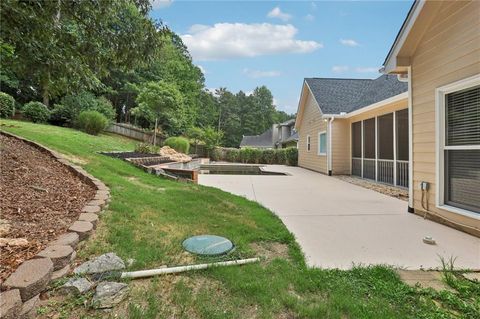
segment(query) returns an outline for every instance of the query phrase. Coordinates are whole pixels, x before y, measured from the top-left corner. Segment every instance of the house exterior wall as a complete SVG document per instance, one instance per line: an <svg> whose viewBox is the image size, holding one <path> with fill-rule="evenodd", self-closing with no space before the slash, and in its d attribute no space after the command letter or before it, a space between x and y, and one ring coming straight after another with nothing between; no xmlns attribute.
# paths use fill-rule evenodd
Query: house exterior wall
<svg viewBox="0 0 480 319"><path fill-rule="evenodd" d="M307 95L305 99L304 112L299 126L298 134L299 132L298 151L298 166L327 174L327 155L318 155L318 133L327 130L327 123L322 118L321 112L315 100L309 90L307 90ZM311 138L311 146L310 151L307 151L307 137L309 134Z"/></svg>
<svg viewBox="0 0 480 319"><path fill-rule="evenodd" d="M425 181L430 183L428 200L430 211L448 219L456 226L462 228L461 224L476 228L480 233L480 220L436 207L436 126L436 111L435 90L439 87L476 75L480 73L480 1L473 1L469 2L452 2L444 3L429 26L411 58L412 105L413 145L413 205L415 212L422 214L420 182Z"/></svg>

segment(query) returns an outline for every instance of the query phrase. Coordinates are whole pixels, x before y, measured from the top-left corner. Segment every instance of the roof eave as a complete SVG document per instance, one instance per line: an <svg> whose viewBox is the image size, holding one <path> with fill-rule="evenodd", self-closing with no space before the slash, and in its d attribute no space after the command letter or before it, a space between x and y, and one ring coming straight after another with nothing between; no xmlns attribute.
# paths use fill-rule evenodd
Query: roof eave
<svg viewBox="0 0 480 319"><path fill-rule="evenodd" d="M393 73L396 74L401 74L406 73L408 66L410 66L410 61L409 57L402 57L398 55L409 34L418 16L425 4L426 0L416 0L413 4L398 34L390 50L387 55L382 67L381 72L385 74Z"/></svg>

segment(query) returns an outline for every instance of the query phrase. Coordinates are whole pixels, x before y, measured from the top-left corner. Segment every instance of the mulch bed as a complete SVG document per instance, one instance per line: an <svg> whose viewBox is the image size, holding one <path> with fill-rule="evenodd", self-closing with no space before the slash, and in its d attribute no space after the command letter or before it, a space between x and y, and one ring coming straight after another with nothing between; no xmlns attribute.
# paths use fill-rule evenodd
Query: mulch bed
<svg viewBox="0 0 480 319"><path fill-rule="evenodd" d="M370 189L389 196L397 198L401 200L408 201L408 189L401 188L375 182L360 178L355 176L345 175L336 175L334 176L342 180L365 188Z"/></svg>
<svg viewBox="0 0 480 319"><path fill-rule="evenodd" d="M66 167L47 154L32 146L15 138L0 135L0 236L2 240L0 247L0 282L4 281L22 262L31 258L41 250L50 242L66 231L77 218L85 204L95 196L95 189L81 180ZM22 245L13 245L9 239L16 238Z"/></svg>

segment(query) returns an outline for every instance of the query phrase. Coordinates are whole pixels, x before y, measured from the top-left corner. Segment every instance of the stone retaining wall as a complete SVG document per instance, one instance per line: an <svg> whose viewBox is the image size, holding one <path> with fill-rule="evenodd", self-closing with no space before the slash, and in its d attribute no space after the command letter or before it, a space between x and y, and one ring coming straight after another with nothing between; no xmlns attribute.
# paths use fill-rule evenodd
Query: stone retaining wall
<svg viewBox="0 0 480 319"><path fill-rule="evenodd" d="M54 241L50 242L46 248L38 253L35 257L22 263L2 284L0 296L0 319L27 318L34 318L39 301L39 295L51 281L63 277L71 271L71 265L76 255L75 249L79 241L86 240L95 228L98 220L98 215L107 207L110 200L110 191L102 182L78 166L72 164L60 154L37 143L0 130L0 134L18 139L46 153L64 165L84 182L96 188L96 195L83 208L78 220L71 225L67 233L61 235Z"/></svg>

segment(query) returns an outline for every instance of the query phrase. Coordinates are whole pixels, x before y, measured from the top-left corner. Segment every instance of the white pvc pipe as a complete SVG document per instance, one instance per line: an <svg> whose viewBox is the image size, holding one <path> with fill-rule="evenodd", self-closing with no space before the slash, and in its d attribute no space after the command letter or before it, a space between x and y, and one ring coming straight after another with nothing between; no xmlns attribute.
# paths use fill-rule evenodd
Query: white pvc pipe
<svg viewBox="0 0 480 319"><path fill-rule="evenodd" d="M138 271L130 272L122 272L121 278L138 278L149 277L157 275L177 273L186 271L195 270L200 270L220 266L225 266L240 265L252 263L259 261L261 259L257 258L253 258L237 260L204 264L181 266L166 268L155 269Z"/></svg>

